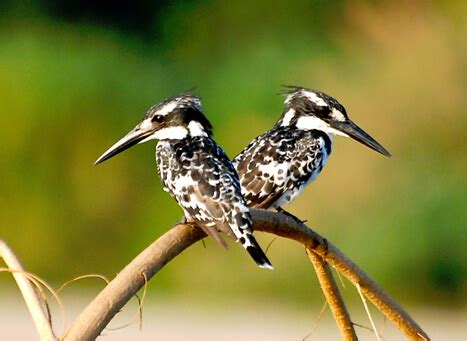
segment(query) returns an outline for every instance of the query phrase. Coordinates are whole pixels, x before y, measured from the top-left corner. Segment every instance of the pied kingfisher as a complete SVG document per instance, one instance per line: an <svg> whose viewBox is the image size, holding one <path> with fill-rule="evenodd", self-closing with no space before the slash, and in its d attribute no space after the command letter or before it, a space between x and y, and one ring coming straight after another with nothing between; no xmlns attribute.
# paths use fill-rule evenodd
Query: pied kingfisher
<svg viewBox="0 0 467 341"><path fill-rule="evenodd" d="M186 221L197 225L227 249L227 245L218 232L222 231L242 245L260 267L272 269L271 264L252 234L252 222L250 212L242 195L238 176L230 160L213 139L211 124L203 114L199 97L185 93L165 100L149 109L139 124L98 158L95 164L99 164L134 145L154 139L158 140L156 148L156 160L163 187L178 203L184 211Z"/></svg>
<svg viewBox="0 0 467 341"><path fill-rule="evenodd" d="M338 101L322 92L301 87L293 86L286 86L285 94L286 96L284 112L277 123L272 129L256 138L234 159L233 163L239 175L243 194L249 206L266 209L273 208L288 215L292 215L281 208L295 199L304 189L307 185L317 177L326 163L332 151L334 134L352 138L357 141L386 156L390 157L390 153L370 136L350 120L344 108Z"/></svg>

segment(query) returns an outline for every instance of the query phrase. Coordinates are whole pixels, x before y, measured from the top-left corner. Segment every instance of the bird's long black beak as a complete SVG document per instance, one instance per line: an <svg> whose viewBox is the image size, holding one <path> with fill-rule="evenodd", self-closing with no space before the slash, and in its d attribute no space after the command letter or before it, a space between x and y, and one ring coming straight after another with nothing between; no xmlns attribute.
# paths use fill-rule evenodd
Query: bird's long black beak
<svg viewBox="0 0 467 341"><path fill-rule="evenodd" d="M332 127L346 134L353 139L357 141L378 152L387 157L391 157L390 151L388 151L380 144L362 129L350 120L339 122L333 122Z"/></svg>
<svg viewBox="0 0 467 341"><path fill-rule="evenodd" d="M142 129L140 124L112 146L95 161L94 165L101 163L110 158L143 141L153 133L153 129Z"/></svg>

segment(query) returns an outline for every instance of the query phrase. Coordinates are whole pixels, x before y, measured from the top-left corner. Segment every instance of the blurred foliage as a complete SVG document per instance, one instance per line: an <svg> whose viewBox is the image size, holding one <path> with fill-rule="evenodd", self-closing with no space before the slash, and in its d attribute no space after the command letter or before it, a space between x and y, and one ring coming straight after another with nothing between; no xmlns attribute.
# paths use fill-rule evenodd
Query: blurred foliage
<svg viewBox="0 0 467 341"><path fill-rule="evenodd" d="M29 270L57 283L88 272L111 276L180 217L182 212L173 200L162 191L156 172L152 144L141 145L96 168L92 161L138 122L143 112L154 103L194 86L203 99L205 111L214 124L217 140L232 158L254 137L272 126L281 113L283 99L276 95L280 84L295 84L321 89L338 98L346 107L350 116L393 153L393 159L386 159L352 141L338 138L331 161L321 176L287 209L307 220L358 263L395 296L419 304L462 305L467 295L466 99L466 5L463 1L438 2L309 1L277 2L245 0L232 2L204 1L159 2L135 23L146 2L126 10L116 5L109 14L88 4L79 10L56 1L4 1L0 6L0 98L3 113L0 117L0 237L11 245ZM319 289L304 251L292 242L275 239L268 252L276 268L275 272L259 271L241 249L233 245L228 253L210 241L194 246L168 266L151 284L152 289L187 297L198 291L208 299L233 300L226 292L240 293L244 297L299 304L316 301ZM274 237L258 235L265 247Z"/></svg>

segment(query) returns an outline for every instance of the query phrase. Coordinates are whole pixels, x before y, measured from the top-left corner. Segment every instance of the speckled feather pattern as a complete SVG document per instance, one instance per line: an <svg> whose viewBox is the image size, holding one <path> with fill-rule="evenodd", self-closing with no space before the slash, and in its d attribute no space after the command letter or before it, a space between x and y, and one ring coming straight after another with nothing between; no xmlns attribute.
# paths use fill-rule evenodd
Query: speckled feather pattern
<svg viewBox="0 0 467 341"><path fill-rule="evenodd" d="M250 245L251 235L251 217L247 206L242 196L239 181L235 171L229 159L221 148L208 136L197 136L175 141L167 140L159 141L156 147L156 157L159 173L164 188L178 203L184 211L187 218L207 227L220 230L246 246Z"/></svg>
<svg viewBox="0 0 467 341"><path fill-rule="evenodd" d="M289 203L295 199L311 181L317 177L326 163L332 149L332 139L325 133L318 130L300 130L293 126L276 126L276 127L255 139L234 159L233 163L238 173L240 180L244 197L250 207L265 208L276 208Z"/></svg>
<svg viewBox="0 0 467 341"><path fill-rule="evenodd" d="M263 268L274 269L252 234L252 221L249 209L242 195L238 176L230 160L212 138L212 125L202 111L200 98L189 93L184 93L177 96L171 97L150 108L145 114L141 122L97 159L95 164L99 164L138 143L142 143L152 140L158 140L156 147L156 156L157 168L164 188L177 202L184 212L188 223L194 223L223 246L228 247L219 232L223 232L242 245L257 264Z"/></svg>

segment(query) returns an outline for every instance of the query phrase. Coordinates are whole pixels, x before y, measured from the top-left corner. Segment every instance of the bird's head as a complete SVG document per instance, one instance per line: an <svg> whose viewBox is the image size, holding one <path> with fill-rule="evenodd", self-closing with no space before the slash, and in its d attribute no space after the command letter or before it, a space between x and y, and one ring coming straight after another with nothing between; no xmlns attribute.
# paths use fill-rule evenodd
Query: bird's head
<svg viewBox="0 0 467 341"><path fill-rule="evenodd" d="M96 160L95 164L98 164L114 156L136 144L146 142L153 139L160 140L180 140L188 137L201 136L212 136L212 126L202 112L200 98L188 93L169 98L152 107L145 113L141 122L133 129L110 148Z"/></svg>
<svg viewBox="0 0 467 341"><path fill-rule="evenodd" d="M390 158L390 153L368 134L349 119L345 109L337 100L322 92L301 87L293 86L285 86L286 90L284 93L286 96L284 112L278 121L277 126L294 126L298 129L309 130L320 130L331 136L338 135L349 137Z"/></svg>

